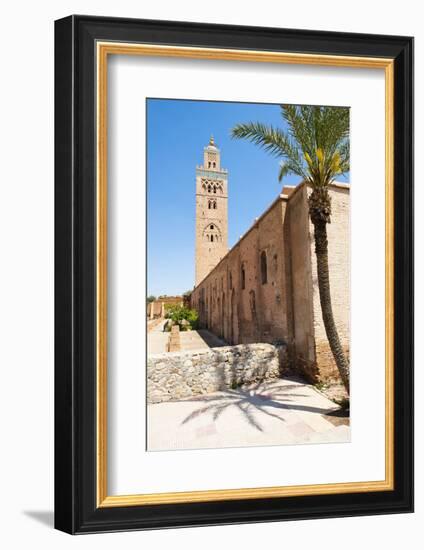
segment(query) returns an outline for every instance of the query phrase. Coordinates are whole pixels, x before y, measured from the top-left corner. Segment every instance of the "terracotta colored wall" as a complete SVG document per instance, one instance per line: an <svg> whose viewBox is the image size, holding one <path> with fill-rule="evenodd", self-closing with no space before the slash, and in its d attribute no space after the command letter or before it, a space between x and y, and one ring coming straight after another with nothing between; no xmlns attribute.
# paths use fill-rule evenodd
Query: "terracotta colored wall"
<svg viewBox="0 0 424 550"><path fill-rule="evenodd" d="M304 186L292 194L289 201L290 217L289 236L291 265L293 332L294 350L298 368L304 370L312 380L316 374L314 368L315 358L313 312L313 284L311 274L311 239L309 217L307 202L307 188Z"/></svg>
<svg viewBox="0 0 424 550"><path fill-rule="evenodd" d="M277 340L287 341L288 334L286 308L289 297L286 287L283 223L287 203L280 197L231 250L193 292L191 298L193 306L199 311L201 324L232 343L273 342ZM261 252L265 252L267 260L267 282L263 284L261 276L260 259ZM245 274L245 289L242 288L241 275L243 266Z"/></svg>
<svg viewBox="0 0 424 550"><path fill-rule="evenodd" d="M284 341L288 346L288 353L294 367L312 381L325 380L339 378L328 344L322 319L317 279L313 232L309 218L307 197L310 191L305 184L295 189L289 189L276 200L193 291L191 297L191 305L199 312L202 325L232 344ZM342 342L347 352L349 348L350 291L349 276L350 268L349 187L334 184L330 189L333 209L332 222L328 227L330 280L334 314ZM261 252L267 255L267 282L263 284L261 274ZM245 273L245 289L242 288L241 275L243 266Z"/></svg>

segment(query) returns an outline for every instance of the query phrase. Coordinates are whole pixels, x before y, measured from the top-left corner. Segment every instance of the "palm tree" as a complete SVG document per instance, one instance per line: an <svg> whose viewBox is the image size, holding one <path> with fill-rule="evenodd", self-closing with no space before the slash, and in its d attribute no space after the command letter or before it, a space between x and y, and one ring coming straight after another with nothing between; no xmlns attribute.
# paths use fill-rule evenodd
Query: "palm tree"
<svg viewBox="0 0 424 550"><path fill-rule="evenodd" d="M317 260L317 265L319 292L323 321L331 350L345 388L349 393L349 363L342 348L335 323L332 309L329 277L327 224L331 222L331 199L327 188L336 177L349 171L349 108L335 107L281 105L281 115L286 124L287 130L266 125L259 122L238 124L232 130L232 137L249 140L274 156L281 159L278 177L280 182L288 173L298 175L311 186L312 191L308 199L310 219L314 227L315 249Z"/></svg>

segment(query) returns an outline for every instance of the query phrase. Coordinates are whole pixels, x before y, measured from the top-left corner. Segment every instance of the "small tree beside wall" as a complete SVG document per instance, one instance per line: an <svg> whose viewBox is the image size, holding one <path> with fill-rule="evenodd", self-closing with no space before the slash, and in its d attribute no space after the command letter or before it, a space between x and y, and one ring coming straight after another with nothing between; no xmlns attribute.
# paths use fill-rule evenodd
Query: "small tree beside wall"
<svg viewBox="0 0 424 550"><path fill-rule="evenodd" d="M175 324L179 325L181 331L188 330L196 329L198 326L198 314L196 310L188 308L189 307L178 305L165 305L165 317L172 322L167 323L165 330L171 330L171 326Z"/></svg>

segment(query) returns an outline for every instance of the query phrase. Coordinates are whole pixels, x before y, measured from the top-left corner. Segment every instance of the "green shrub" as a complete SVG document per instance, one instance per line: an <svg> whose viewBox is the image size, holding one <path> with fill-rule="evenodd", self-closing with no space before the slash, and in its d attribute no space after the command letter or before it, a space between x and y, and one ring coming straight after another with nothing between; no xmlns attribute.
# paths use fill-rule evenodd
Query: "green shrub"
<svg viewBox="0 0 424 550"><path fill-rule="evenodd" d="M175 323L179 324L181 330L186 330L189 328L195 329L198 325L198 314L195 310L187 308L188 307L177 305L170 305L165 307L165 317L171 319ZM189 323L190 327L181 322L184 320Z"/></svg>

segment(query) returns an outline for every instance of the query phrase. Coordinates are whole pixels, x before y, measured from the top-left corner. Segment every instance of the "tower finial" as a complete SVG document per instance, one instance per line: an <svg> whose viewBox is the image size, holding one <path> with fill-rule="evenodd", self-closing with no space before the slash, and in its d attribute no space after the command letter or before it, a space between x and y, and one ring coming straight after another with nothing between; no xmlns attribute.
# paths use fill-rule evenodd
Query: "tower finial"
<svg viewBox="0 0 424 550"><path fill-rule="evenodd" d="M209 145L214 145L214 138L212 133L211 135Z"/></svg>

